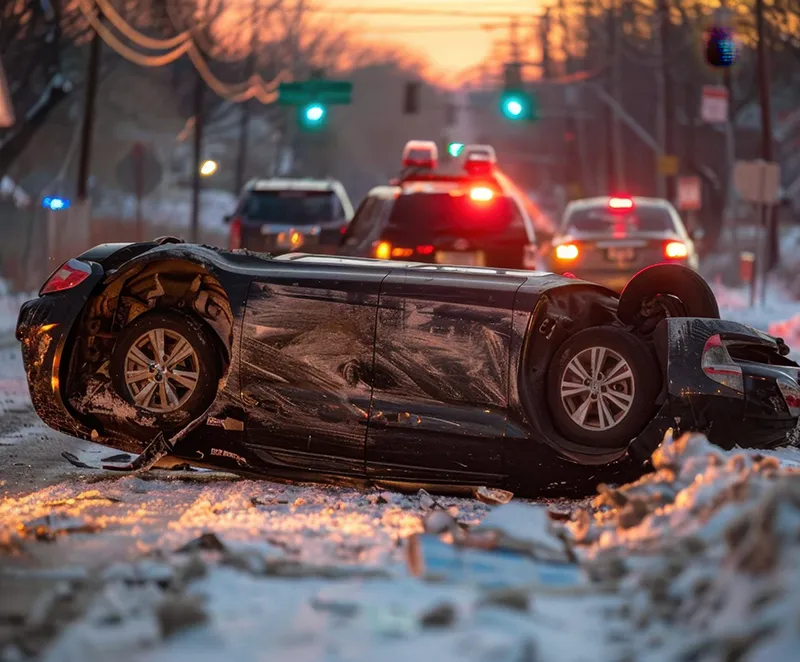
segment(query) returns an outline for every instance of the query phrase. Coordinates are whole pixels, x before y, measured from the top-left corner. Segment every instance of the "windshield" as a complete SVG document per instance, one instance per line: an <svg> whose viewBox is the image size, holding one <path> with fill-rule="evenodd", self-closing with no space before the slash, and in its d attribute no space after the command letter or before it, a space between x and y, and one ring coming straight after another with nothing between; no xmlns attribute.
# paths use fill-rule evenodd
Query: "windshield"
<svg viewBox="0 0 800 662"><path fill-rule="evenodd" d="M638 231L643 232L654 232L675 231L674 223L671 216L667 210L659 207L637 207L631 211L613 210L599 206L592 208L576 210L570 213L564 222L564 232L569 233L606 233Z"/></svg>
<svg viewBox="0 0 800 662"><path fill-rule="evenodd" d="M271 223L311 224L327 222L343 218L343 213L334 193L330 191L285 190L281 191L251 191L247 198L242 213L249 220Z"/></svg>
<svg viewBox="0 0 800 662"><path fill-rule="evenodd" d="M448 193L421 193L403 195L397 198L391 212L387 227L389 233L406 235L410 233L424 236L455 234L463 235L488 234L504 230L512 220L516 211L513 202L505 196L495 196L491 200L475 201L468 195L452 195Z"/></svg>

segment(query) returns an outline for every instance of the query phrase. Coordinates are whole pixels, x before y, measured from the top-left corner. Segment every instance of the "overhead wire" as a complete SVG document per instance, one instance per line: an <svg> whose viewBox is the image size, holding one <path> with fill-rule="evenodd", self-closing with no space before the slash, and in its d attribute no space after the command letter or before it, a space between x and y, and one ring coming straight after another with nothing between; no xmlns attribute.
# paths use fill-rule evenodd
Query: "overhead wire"
<svg viewBox="0 0 800 662"><path fill-rule="evenodd" d="M126 37L131 41L144 48L155 50L169 50L181 45L192 37L190 30L185 30L176 36L169 39L156 39L148 36L137 30L126 21L116 10L108 0L95 0L95 2L104 16Z"/></svg>
<svg viewBox="0 0 800 662"><path fill-rule="evenodd" d="M143 67L156 68L170 64L178 59L183 55L187 54L204 82L218 95L234 103L240 103L256 97L263 104L273 103L277 98L277 89L280 83L287 78L283 72L268 82L256 74L251 75L247 81L235 85L224 82L214 75L200 50L195 43L190 29L180 34L181 41L176 41L178 37L168 40L154 40L136 30L125 21L106 0L86 0L79 0L79 6L83 15L93 30L116 52L125 59ZM165 43L178 43L169 52L158 55L143 54L123 43L99 18L98 9L106 15L113 26L134 43L144 48L163 49Z"/></svg>

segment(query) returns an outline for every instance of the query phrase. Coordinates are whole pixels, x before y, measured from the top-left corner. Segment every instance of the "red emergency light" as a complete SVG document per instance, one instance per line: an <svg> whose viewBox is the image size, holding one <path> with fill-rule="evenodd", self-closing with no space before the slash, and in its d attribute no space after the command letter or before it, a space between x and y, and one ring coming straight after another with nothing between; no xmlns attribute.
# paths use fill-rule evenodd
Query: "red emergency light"
<svg viewBox="0 0 800 662"><path fill-rule="evenodd" d="M616 210L628 210L633 209L634 205L632 199L627 197L611 197L608 202L609 208Z"/></svg>

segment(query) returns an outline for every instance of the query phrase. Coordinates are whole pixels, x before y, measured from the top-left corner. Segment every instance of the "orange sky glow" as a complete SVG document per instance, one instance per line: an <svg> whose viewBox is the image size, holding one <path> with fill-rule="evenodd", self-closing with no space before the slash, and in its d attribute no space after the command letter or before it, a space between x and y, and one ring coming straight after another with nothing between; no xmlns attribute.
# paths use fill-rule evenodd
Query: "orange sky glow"
<svg viewBox="0 0 800 662"><path fill-rule="evenodd" d="M511 17L516 16L519 20L521 34L525 34L542 6L550 3L539 0L316 0L313 4L321 15L358 30L365 40L372 43L387 43L406 48L414 55L422 56L428 63L430 77L452 82L460 78L463 70L478 67L490 54L495 40L508 40ZM352 9L360 10L349 14L345 12Z"/></svg>

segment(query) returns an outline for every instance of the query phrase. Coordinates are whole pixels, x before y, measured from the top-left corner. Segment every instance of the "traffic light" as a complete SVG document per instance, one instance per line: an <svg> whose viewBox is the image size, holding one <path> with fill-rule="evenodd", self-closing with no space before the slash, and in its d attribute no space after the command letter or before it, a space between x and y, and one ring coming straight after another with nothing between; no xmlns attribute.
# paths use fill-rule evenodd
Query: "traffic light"
<svg viewBox="0 0 800 662"><path fill-rule="evenodd" d="M324 104L313 102L299 108L298 124L303 128L307 130L314 130L319 129L325 126L327 118L327 109Z"/></svg>
<svg viewBox="0 0 800 662"><path fill-rule="evenodd" d="M732 28L716 26L707 29L705 35L705 59L710 66L717 68L726 68L731 66L736 62L737 56L737 47L735 38Z"/></svg>
<svg viewBox="0 0 800 662"><path fill-rule="evenodd" d="M459 157L462 153L464 149L465 145L459 142L450 142L447 146L447 152L451 157L455 158Z"/></svg>
<svg viewBox="0 0 800 662"><path fill-rule="evenodd" d="M533 120L535 116L532 99L527 93L515 90L505 90L501 97L501 111L504 116L511 120Z"/></svg>
<svg viewBox="0 0 800 662"><path fill-rule="evenodd" d="M403 110L404 114L418 114L420 103L419 104L420 87L421 87L419 82L406 82L404 90L404 101Z"/></svg>

